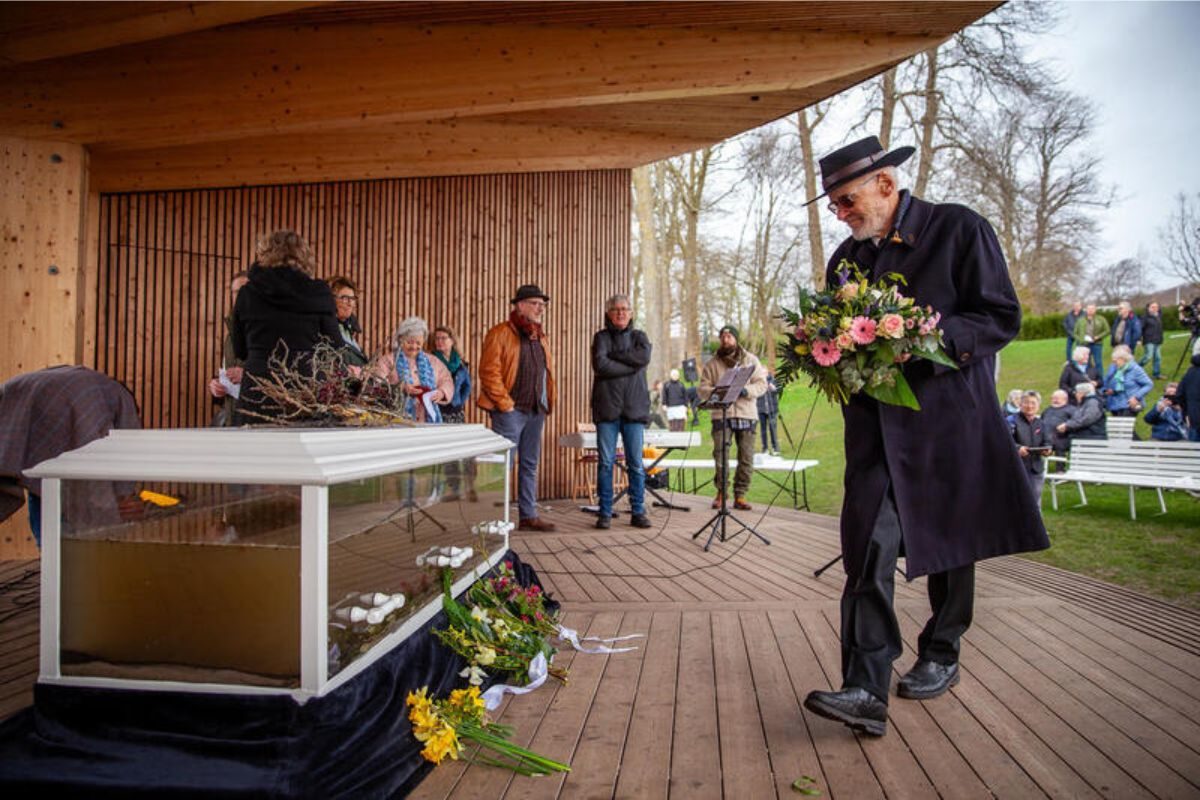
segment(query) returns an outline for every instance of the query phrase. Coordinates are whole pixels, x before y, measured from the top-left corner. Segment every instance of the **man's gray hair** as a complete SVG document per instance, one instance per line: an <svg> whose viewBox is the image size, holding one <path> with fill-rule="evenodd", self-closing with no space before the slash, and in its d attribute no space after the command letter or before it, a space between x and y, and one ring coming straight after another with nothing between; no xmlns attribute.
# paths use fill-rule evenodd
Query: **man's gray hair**
<svg viewBox="0 0 1200 800"><path fill-rule="evenodd" d="M1118 310L1131 311L1132 309L1131 304L1127 301L1121 301L1118 305Z"/></svg>
<svg viewBox="0 0 1200 800"><path fill-rule="evenodd" d="M619 293L608 298L605 304L605 312L611 311L617 304L622 303L622 302L630 307L631 305L628 295Z"/></svg>
<svg viewBox="0 0 1200 800"><path fill-rule="evenodd" d="M405 319L399 324L394 333L391 342L392 349L396 351L400 350L404 341L410 338L421 339L423 347L428 336L428 324L421 318L414 315Z"/></svg>
<svg viewBox="0 0 1200 800"><path fill-rule="evenodd" d="M1090 382L1082 382L1075 385L1074 389L1077 394L1081 394L1085 397L1094 395L1096 390L1094 384Z"/></svg>
<svg viewBox="0 0 1200 800"><path fill-rule="evenodd" d="M1022 399L1028 398L1032 398L1036 400L1040 403L1042 399L1040 393L1035 390L1026 390L1022 396Z"/></svg>

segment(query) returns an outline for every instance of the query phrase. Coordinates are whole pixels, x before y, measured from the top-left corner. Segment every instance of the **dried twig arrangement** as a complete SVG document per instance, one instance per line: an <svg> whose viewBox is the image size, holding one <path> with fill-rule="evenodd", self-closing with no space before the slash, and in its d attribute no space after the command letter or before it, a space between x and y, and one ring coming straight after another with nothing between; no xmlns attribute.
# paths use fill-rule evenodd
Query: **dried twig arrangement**
<svg viewBox="0 0 1200 800"><path fill-rule="evenodd" d="M405 396L402 385L392 386L368 367L356 373L346 365L339 350L323 340L302 359L291 359L287 346L281 341L268 360L269 372L268 377L247 376L262 397L262 406L273 407L276 413L264 414L242 405L240 414L283 425L326 426L379 426L412 424L416 421L404 412Z"/></svg>

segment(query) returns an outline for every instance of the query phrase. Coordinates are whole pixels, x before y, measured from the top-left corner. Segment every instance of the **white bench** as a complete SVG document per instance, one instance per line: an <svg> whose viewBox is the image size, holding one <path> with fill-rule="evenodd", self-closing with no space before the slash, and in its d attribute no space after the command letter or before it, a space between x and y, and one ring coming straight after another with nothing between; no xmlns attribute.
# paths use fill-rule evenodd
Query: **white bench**
<svg viewBox="0 0 1200 800"><path fill-rule="evenodd" d="M793 508L799 510L808 510L806 470L818 465L820 461L811 459L796 459L756 454L753 470L772 484L780 488L790 496L793 502ZM690 459L662 460L658 466L674 470L679 477L676 483L678 491L687 492L685 471L690 471L692 475L692 486L690 493L694 494L701 488L711 482L711 479L701 482L697 481L696 471L704 469L711 470L715 469L715 459ZM729 469L732 473L737 468L737 459L729 459ZM783 472L782 480L776 480L770 472ZM797 487L796 474L800 474L801 484Z"/></svg>
<svg viewBox="0 0 1200 800"><path fill-rule="evenodd" d="M1136 417L1124 416L1108 416L1106 420L1106 430L1108 441L1125 443L1133 441L1134 429L1136 421Z"/></svg>
<svg viewBox="0 0 1200 800"><path fill-rule="evenodd" d="M1162 513L1167 511L1162 493L1164 489L1184 490L1193 493L1200 491L1200 444L1185 442L1150 442L1101 440L1076 440L1071 443L1069 467L1066 472L1046 474L1046 480L1050 483L1053 509L1058 510L1057 486L1064 483L1075 483L1079 489L1081 505L1088 505L1083 483L1129 486L1130 519L1136 519L1135 490L1139 488L1155 489Z"/></svg>

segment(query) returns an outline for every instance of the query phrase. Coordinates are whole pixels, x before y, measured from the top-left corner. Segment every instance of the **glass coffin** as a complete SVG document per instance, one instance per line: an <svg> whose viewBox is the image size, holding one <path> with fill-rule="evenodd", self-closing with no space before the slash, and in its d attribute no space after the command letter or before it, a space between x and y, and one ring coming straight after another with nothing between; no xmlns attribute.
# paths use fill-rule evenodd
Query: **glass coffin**
<svg viewBox="0 0 1200 800"><path fill-rule="evenodd" d="M68 684L131 685L202 691L289 692L300 698L323 693L344 682L425 623L440 607L440 569L447 562L454 568L456 593L493 565L507 549L509 442L479 424L377 429L225 429L121 431L33 468L28 474L42 478L44 527L41 680Z"/></svg>

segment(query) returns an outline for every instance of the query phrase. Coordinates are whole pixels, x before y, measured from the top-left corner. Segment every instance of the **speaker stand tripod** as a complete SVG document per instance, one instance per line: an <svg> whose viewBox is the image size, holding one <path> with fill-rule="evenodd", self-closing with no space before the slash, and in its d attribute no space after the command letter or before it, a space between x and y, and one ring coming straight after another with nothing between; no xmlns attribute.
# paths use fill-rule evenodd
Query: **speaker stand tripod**
<svg viewBox="0 0 1200 800"><path fill-rule="evenodd" d="M743 532L748 532L769 546L770 541L752 526L742 521L728 509L726 488L723 484L719 489L720 504L718 512L692 535L694 541L707 530L712 528L703 550L708 551L715 537L724 542L735 537ZM718 464L718 473L723 469L727 474L729 467L730 431L727 426L727 410L733 401L720 400L709 404L719 406L721 412L722 444ZM728 523L730 519L739 526L732 534L728 533Z"/></svg>

